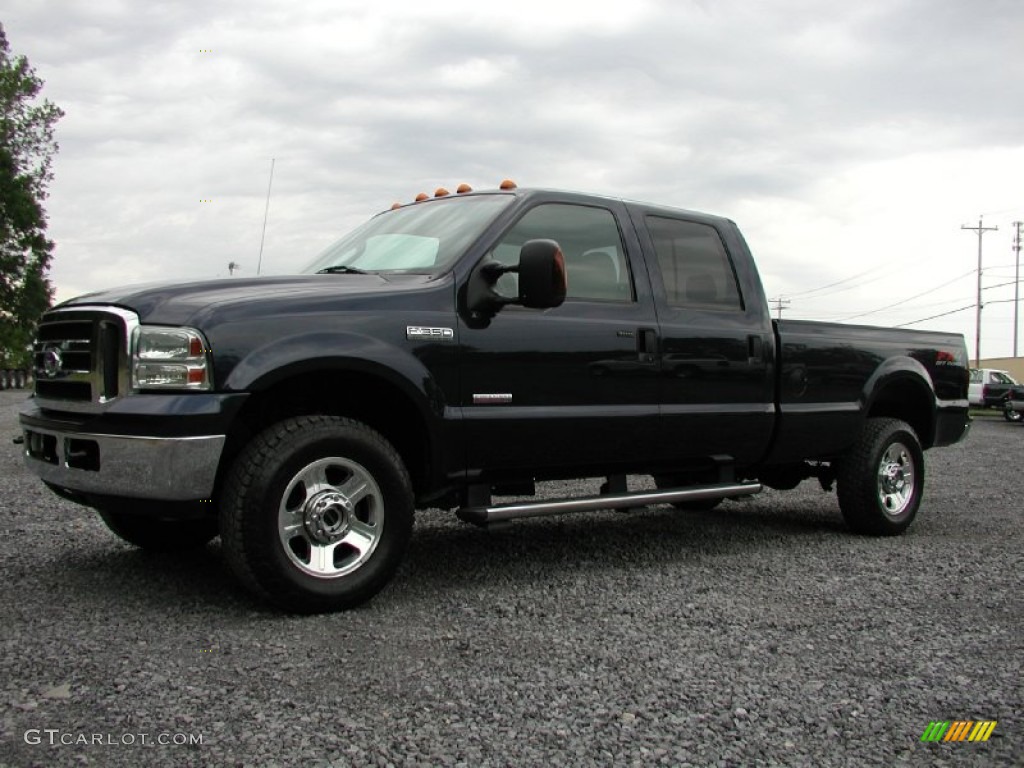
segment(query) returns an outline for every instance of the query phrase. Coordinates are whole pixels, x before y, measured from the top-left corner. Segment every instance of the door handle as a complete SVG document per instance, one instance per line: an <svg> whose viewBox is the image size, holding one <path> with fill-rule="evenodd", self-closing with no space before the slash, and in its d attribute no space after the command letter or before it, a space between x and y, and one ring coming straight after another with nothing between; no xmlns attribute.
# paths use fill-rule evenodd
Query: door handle
<svg viewBox="0 0 1024 768"><path fill-rule="evenodd" d="M639 358L642 362L651 363L655 362L658 351L658 338L656 330L649 328L641 328L637 330L637 350Z"/></svg>
<svg viewBox="0 0 1024 768"><path fill-rule="evenodd" d="M753 334L748 336L748 365L758 365L763 363L764 357L764 342L762 336Z"/></svg>

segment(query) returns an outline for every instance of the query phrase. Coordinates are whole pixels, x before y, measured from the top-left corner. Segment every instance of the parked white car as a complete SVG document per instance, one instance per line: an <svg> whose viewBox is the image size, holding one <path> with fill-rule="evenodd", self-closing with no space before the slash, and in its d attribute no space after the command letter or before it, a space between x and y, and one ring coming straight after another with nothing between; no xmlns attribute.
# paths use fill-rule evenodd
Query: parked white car
<svg viewBox="0 0 1024 768"><path fill-rule="evenodd" d="M983 368L983 369L970 369L970 379L968 397L971 406L980 407L995 407L1000 406L1004 396L1009 388L1019 383L1005 370Z"/></svg>

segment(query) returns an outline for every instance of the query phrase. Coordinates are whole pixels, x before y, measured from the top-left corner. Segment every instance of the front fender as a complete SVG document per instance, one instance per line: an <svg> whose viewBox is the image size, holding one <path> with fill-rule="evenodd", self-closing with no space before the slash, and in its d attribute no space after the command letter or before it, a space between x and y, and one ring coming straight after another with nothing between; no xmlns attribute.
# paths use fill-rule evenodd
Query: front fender
<svg viewBox="0 0 1024 768"><path fill-rule="evenodd" d="M440 418L444 413L445 397L428 368L412 353L378 338L356 333L318 333L279 337L254 349L235 364L225 384L228 390L258 392L273 387L276 383L301 374L327 370L350 371L373 375L392 383L411 398L421 408Z"/></svg>

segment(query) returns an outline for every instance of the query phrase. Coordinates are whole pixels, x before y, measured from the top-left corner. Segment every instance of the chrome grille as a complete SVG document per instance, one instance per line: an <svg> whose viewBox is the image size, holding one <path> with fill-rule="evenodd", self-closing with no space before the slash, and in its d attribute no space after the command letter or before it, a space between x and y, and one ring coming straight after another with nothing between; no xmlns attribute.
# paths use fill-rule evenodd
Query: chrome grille
<svg viewBox="0 0 1024 768"><path fill-rule="evenodd" d="M128 391L128 358L131 333L138 322L136 314L113 307L83 307L58 308L45 314L40 322L33 352L36 396L41 405L59 409L85 411L96 410Z"/></svg>

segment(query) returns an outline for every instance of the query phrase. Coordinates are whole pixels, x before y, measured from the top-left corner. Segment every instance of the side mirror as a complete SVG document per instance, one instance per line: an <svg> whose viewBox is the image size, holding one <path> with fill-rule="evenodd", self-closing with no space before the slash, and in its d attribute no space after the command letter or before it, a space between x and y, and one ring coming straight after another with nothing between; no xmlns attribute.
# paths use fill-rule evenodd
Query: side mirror
<svg viewBox="0 0 1024 768"><path fill-rule="evenodd" d="M557 307L563 303L567 293L567 277L563 254L558 243L552 240L530 240L521 247L518 269L519 278L518 287L518 302L527 308L542 309Z"/></svg>
<svg viewBox="0 0 1024 768"><path fill-rule="evenodd" d="M485 261L477 267L471 276L467 288L467 309L478 318L491 318L504 305L517 304L534 309L545 309L560 306L564 301L567 290L567 278L563 255L560 246L553 240L538 239L525 242L520 251L520 259L518 265L505 265L493 260ZM518 296L514 298L503 296L495 291L494 287L500 277L507 273L518 273Z"/></svg>

